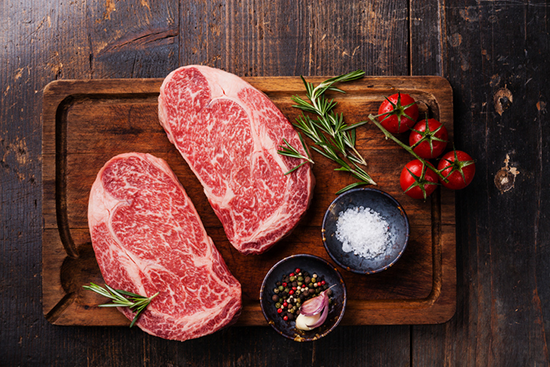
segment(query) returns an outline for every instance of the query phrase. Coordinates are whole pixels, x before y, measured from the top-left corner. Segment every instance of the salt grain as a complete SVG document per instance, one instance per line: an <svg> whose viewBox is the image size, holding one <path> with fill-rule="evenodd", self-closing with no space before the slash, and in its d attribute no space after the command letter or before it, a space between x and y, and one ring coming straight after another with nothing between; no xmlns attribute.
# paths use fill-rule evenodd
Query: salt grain
<svg viewBox="0 0 550 367"><path fill-rule="evenodd" d="M336 238L343 244L342 249L345 252L354 252L354 254L370 259L374 259L384 253L388 245L389 234L389 225L380 214L372 209L361 207L347 209L345 212L340 212L337 223Z"/></svg>

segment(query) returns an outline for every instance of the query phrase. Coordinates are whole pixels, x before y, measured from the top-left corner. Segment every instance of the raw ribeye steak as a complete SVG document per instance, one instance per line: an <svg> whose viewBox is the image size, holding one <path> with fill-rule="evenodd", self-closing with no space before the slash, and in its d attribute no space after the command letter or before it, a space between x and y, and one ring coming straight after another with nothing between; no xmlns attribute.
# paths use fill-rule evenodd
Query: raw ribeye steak
<svg viewBox="0 0 550 367"><path fill-rule="evenodd" d="M267 96L237 76L214 68L193 65L179 68L168 75L161 86L159 100L159 119L169 138L179 151L199 180L214 211L220 220L231 244L243 254L262 253L295 228L310 203L315 182L309 163L288 175L284 174L299 164L300 160L279 155L277 149L284 139L305 153L294 128Z"/></svg>
<svg viewBox="0 0 550 367"><path fill-rule="evenodd" d="M212 333L236 320L240 314L241 304L241 287L239 282L233 277L205 229L192 203L178 180L165 161L147 154L128 153L114 157L100 170L91 190L88 213L89 226L94 250L104 280L109 286L146 296L160 292L141 315L136 324L143 330L155 336L182 341ZM133 320L134 314L126 308L118 308L127 317Z"/></svg>

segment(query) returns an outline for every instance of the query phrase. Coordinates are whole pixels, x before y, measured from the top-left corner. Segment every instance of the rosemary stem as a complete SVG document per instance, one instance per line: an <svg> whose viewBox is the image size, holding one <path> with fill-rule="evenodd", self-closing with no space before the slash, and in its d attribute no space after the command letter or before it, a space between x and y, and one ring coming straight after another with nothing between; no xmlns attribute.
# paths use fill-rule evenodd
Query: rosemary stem
<svg viewBox="0 0 550 367"><path fill-rule="evenodd" d="M352 149L354 154L353 154L355 158L357 158L360 162L363 165L367 166L367 162L365 160L355 148L356 147L352 146L349 148Z"/></svg>
<svg viewBox="0 0 550 367"><path fill-rule="evenodd" d="M367 166L367 162L355 147L356 136L354 131L346 132L360 125L354 125L350 128L345 125L343 115L333 112L337 103L332 99L327 99L324 94L327 91L346 93L333 85L337 83L351 81L363 77L365 73L360 70L325 80L316 87L301 77L306 89L306 98L296 95L291 98L296 104L292 106L299 109L303 112L293 125L304 133L317 146L309 146L316 152L340 165L337 171L346 171L361 181L352 184L339 191L339 193L356 186L369 184L376 185L370 176L359 165ZM297 158L307 159L295 148L283 140L285 146L281 144L277 153ZM303 140L300 141L307 153L307 148ZM317 118L312 118L308 114L313 114ZM299 166L291 170L287 174L298 168ZM309 156L309 163L313 163Z"/></svg>

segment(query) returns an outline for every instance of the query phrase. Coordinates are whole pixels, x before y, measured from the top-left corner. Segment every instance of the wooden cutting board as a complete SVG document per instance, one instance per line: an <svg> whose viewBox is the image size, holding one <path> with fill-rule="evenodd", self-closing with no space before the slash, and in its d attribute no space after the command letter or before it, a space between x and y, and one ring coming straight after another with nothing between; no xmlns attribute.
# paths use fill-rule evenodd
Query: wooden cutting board
<svg viewBox="0 0 550 367"><path fill-rule="evenodd" d="M224 258L230 270L241 283L243 292L243 311L237 325L267 325L258 302L260 286L266 272L279 260L292 254L305 253L317 255L331 261L322 244L320 227L324 213L340 188L355 181L349 174L332 171L337 166L318 155L314 155L315 162L313 169L317 182L312 203L305 218L291 235L262 255L241 255L230 245L197 180L177 151L168 140L158 121L156 103L162 79L127 79L123 80L69 80L52 82L44 89L43 126L43 310L48 321L57 325L128 325L129 321L115 309L96 307L107 300L81 287L92 282L104 284L91 245L86 215L89 191L99 169L115 154L133 151L150 153L166 160L180 179L203 221L206 229ZM357 130L357 148L368 161L367 170L381 189L394 196L408 214L411 229L408 247L399 261L385 272L369 275L357 275L340 268L348 289L348 303L342 323L350 325L389 324L424 324L445 322L455 313L456 301L455 193L440 187L427 201L413 200L401 192L398 179L402 168L412 157L392 141L384 139L382 133L371 123ZM334 95L348 125L366 120L369 113L376 113L379 104L388 96L398 90L411 95L418 101L422 116L426 113L444 123L453 139L452 91L448 82L441 77L366 77L361 80L340 86L348 93ZM296 94L304 96L304 87L299 77L259 77L246 79L252 85L265 92L292 122L299 113L292 105L290 97ZM327 78L315 77L308 80L317 83Z"/></svg>

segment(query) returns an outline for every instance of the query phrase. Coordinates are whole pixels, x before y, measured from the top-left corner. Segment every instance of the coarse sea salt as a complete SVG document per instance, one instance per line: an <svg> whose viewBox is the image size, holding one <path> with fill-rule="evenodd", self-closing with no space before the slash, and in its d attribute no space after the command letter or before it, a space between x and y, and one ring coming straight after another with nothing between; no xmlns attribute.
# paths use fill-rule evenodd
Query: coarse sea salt
<svg viewBox="0 0 550 367"><path fill-rule="evenodd" d="M342 244L342 251L349 252L353 251L355 254L369 259L373 259L381 255L385 252L388 245L389 234L389 225L379 213L370 208L361 207L350 208L345 211L339 213L339 217L336 224L337 228L336 233L336 237Z"/></svg>

